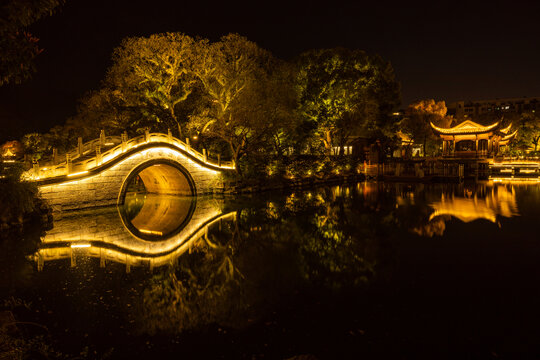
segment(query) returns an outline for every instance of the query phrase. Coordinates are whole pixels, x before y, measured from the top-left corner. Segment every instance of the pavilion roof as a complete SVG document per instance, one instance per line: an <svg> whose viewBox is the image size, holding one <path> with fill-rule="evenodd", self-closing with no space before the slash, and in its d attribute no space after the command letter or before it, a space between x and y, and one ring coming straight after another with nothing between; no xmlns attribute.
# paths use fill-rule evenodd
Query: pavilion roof
<svg viewBox="0 0 540 360"><path fill-rule="evenodd" d="M518 131L517 128L513 133L506 135L503 137L502 137L500 141L502 142L504 141L508 141L514 138Z"/></svg>
<svg viewBox="0 0 540 360"><path fill-rule="evenodd" d="M450 135L471 134L475 134L484 133L496 130L500 123L500 122L485 126L481 125L470 120L467 120L451 128L443 128L436 126L430 122L430 124L435 131L436 132L442 135Z"/></svg>
<svg viewBox="0 0 540 360"><path fill-rule="evenodd" d="M509 134L507 133L511 130L512 124L511 122L506 128L502 129L500 129L500 132L504 134Z"/></svg>

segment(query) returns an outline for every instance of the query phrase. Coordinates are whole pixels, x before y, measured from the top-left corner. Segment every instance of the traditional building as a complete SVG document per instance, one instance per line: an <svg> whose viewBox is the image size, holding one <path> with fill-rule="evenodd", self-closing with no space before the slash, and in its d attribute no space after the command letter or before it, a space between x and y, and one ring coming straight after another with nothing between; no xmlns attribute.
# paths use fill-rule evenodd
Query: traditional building
<svg viewBox="0 0 540 360"><path fill-rule="evenodd" d="M501 147L506 145L517 135L517 130L511 132L511 124L505 128L500 129L500 121L490 125L484 126L469 120L467 120L451 128L441 128L436 126L432 123L430 123L434 131L443 141L443 156L450 157L483 157L494 156L498 154Z"/></svg>

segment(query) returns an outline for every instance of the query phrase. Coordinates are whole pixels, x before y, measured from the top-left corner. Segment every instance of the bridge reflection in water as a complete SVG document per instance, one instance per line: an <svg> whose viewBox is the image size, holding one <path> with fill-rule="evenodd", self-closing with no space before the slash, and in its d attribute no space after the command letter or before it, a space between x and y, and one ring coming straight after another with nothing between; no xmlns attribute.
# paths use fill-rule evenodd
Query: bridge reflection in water
<svg viewBox="0 0 540 360"><path fill-rule="evenodd" d="M46 262L63 259L71 259L71 265L76 266L78 257L94 257L100 259L100 266L104 267L108 261L125 264L129 273L131 266L147 266L151 268L174 263L176 258L193 247L208 234L209 229L215 226L220 227L222 221L234 221L236 213L222 213L219 200L202 197L184 197L168 195L142 194L134 194L126 197L124 206L110 207L94 210L65 213L63 217L54 220L54 226L42 239L42 244L33 257L38 266L38 270L42 270Z"/></svg>

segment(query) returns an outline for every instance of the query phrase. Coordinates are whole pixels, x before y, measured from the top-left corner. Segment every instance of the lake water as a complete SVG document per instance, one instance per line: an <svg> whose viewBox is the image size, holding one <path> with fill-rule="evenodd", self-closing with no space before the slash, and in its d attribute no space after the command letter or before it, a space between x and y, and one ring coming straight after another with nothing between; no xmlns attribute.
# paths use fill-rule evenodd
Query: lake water
<svg viewBox="0 0 540 360"><path fill-rule="evenodd" d="M0 306L13 312L18 320L43 325L48 331L32 329L32 325L19 325L27 338L42 333L48 345L68 357L97 358L179 358L286 359L305 354L318 359L360 358L509 358L540 355L540 187L537 183L405 184L367 182L292 192L264 193L232 198L188 198L131 194L123 208L104 208L56 215L53 228L42 233L32 228L21 238L11 237L1 243Z"/></svg>

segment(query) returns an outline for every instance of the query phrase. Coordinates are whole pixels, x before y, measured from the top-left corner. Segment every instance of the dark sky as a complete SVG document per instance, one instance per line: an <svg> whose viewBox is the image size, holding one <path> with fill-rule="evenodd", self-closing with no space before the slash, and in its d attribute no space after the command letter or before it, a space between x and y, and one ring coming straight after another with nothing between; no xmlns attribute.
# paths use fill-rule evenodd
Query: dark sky
<svg viewBox="0 0 540 360"><path fill-rule="evenodd" d="M157 32L177 31L214 40L230 32L240 33L283 59L290 59L306 49L342 46L379 54L392 63L402 87L403 105L425 97L450 102L458 100L530 96L540 96L540 4L530 1L479 2L439 1L426 2L403 1L400 5L385 1L343 3L327 1L325 6L315 5L316 1L304 2L252 1L250 5L221 1L216 4L208 1L154 0L150 1L124 0L66 0L66 4L55 14L38 22L29 30L40 39L40 46L46 49L37 60L38 73L24 85L0 87L0 142L34 131L44 132L54 125L61 124L75 112L77 101L85 92L97 88L109 65L112 50L126 36L145 36Z"/></svg>

